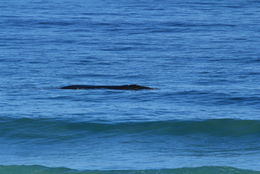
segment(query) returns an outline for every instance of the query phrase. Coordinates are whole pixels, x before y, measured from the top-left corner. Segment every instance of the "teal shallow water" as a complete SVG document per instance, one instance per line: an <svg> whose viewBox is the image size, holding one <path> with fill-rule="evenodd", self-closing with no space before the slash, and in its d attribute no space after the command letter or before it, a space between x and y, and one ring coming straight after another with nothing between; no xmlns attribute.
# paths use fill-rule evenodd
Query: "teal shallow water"
<svg viewBox="0 0 260 174"><path fill-rule="evenodd" d="M66 168L50 168L42 166L0 166L0 173L3 174L192 174L209 174L207 173L214 174L259 174L260 172L259 171L247 170L240 169L229 167L212 166L204 167L190 168L168 169L146 170L123 170L101 171L96 170L90 171L79 171Z"/></svg>
<svg viewBox="0 0 260 174"><path fill-rule="evenodd" d="M260 136L259 121L255 120L216 119L206 120L170 120L166 121L132 122L89 122L46 118L9 118L7 117L0 120L1 127L0 131L1 143L0 147L5 158L0 159L1 164L21 164L25 165L36 164L40 164L52 167L57 167L66 165L76 169L104 170L123 169L139 170L143 169L166 168L177 168L189 166L195 167L212 164L233 166L239 168L249 168L258 170L260 145L259 147ZM250 161L246 159L250 157Z"/></svg>

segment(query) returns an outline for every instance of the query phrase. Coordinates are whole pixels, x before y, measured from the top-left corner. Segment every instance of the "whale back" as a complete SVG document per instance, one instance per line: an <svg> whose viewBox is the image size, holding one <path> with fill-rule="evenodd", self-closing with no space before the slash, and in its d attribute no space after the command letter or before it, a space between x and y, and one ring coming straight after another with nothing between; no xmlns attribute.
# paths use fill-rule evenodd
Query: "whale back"
<svg viewBox="0 0 260 174"><path fill-rule="evenodd" d="M104 86L88 85L72 85L61 87L61 89L70 89L74 90L81 89L106 89L123 90L142 90L146 89L147 90L153 89L155 88L145 87L147 86L142 86L134 84L132 84L130 85L113 86Z"/></svg>

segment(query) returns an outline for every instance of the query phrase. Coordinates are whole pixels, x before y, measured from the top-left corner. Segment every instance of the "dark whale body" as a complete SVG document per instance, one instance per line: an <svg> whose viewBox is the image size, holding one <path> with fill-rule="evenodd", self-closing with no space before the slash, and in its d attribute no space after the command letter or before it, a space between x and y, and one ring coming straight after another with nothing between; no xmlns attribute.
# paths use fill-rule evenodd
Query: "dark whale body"
<svg viewBox="0 0 260 174"><path fill-rule="evenodd" d="M122 90L145 90L143 89L149 90L154 89L156 88L145 87L147 86L142 86L134 84L130 85L126 85L116 86L101 86L85 85L75 85L65 86L60 89L71 89L75 90L80 89L105 89Z"/></svg>

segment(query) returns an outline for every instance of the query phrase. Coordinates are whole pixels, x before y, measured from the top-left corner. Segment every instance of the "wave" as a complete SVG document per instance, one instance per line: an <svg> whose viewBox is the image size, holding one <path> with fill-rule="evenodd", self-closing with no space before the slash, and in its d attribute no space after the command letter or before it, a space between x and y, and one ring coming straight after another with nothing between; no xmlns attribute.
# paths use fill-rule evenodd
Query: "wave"
<svg viewBox="0 0 260 174"><path fill-rule="evenodd" d="M67 168L52 168L43 166L35 165L28 166L20 165L0 165L0 173L3 174L9 174L7 173L14 174L190 174L188 173L197 174L207 174L211 173L230 174L259 174L260 172L258 171L240 169L231 167L219 166L208 166L200 167L188 168L166 169L143 170L110 170L106 171L96 170L80 171Z"/></svg>
<svg viewBox="0 0 260 174"><path fill-rule="evenodd" d="M7 117L3 118L0 118L0 137L22 139L48 139L67 139L76 138L82 136L89 136L99 134L121 135L132 134L138 134L148 136L164 135L169 136L183 136L192 134L215 136L228 136L232 137L236 136L260 136L260 120L246 120L224 119L195 120L180 120L162 121L140 122L131 122L109 123L78 122L74 122L70 120L64 120L40 118L14 118Z"/></svg>

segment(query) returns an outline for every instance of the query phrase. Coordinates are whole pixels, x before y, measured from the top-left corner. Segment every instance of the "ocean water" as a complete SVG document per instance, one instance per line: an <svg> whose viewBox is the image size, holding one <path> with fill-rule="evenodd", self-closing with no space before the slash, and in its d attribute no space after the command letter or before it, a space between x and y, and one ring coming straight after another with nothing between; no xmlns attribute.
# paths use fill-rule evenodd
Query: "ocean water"
<svg viewBox="0 0 260 174"><path fill-rule="evenodd" d="M260 173L260 9L260 1L253 0L96 0L0 0L0 174L60 174L71 173L122 174L144 174L225 173ZM136 84L158 88L157 90L125 91L121 90L63 90L59 87L73 84L96 85L119 85Z"/></svg>

